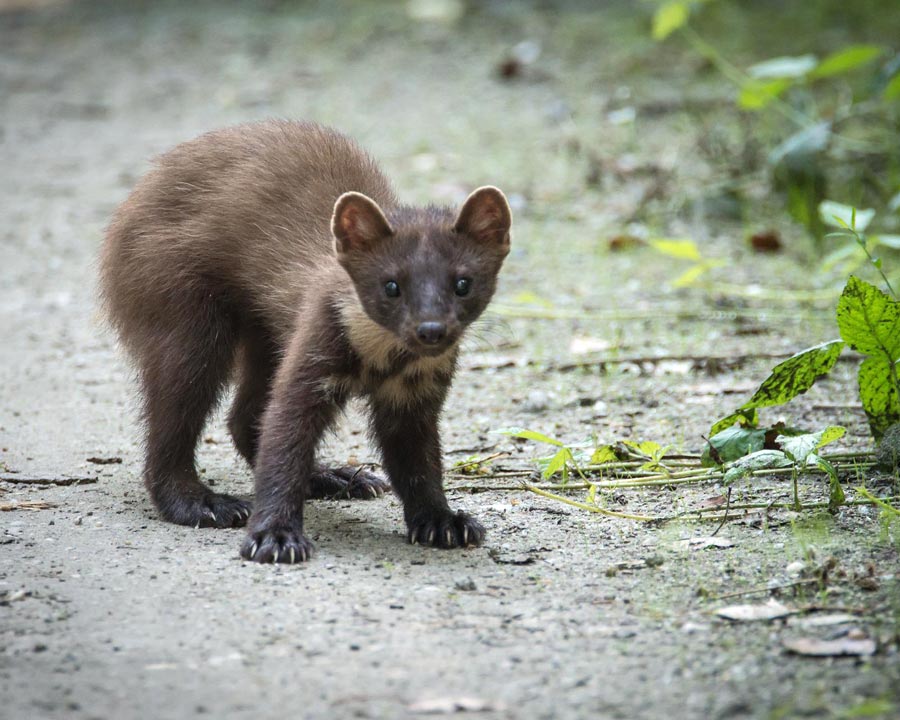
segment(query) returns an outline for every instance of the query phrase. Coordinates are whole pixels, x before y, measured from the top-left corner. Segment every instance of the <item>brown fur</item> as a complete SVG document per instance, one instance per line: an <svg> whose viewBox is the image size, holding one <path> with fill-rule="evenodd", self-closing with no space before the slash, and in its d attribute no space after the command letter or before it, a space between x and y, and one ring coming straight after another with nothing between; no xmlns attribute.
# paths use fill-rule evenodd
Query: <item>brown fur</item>
<svg viewBox="0 0 900 720"><path fill-rule="evenodd" d="M101 256L101 288L110 319L139 368L146 428L145 482L164 519L185 525L243 525L251 511L244 501L211 492L198 478L193 458L199 433L228 381L236 374L237 388L228 423L237 449L255 467L256 501L242 555L259 561L292 562L307 558L313 548L301 531L304 499L340 490L358 496L380 495L385 486L377 477L348 468L327 470L315 465L315 445L351 395L368 398L373 438L380 444L390 481L403 501L411 540L449 547L481 542L484 530L470 517L449 511L441 487L438 417L455 369L459 337L489 302L509 241L510 214L501 192L489 187L475 192L456 216L445 208L412 208L399 205L389 183L371 159L348 138L311 123L268 122L212 132L164 154L113 216ZM464 294L453 291L461 276L471 280L473 290ZM386 294L386 281L399 282L399 298Z"/></svg>

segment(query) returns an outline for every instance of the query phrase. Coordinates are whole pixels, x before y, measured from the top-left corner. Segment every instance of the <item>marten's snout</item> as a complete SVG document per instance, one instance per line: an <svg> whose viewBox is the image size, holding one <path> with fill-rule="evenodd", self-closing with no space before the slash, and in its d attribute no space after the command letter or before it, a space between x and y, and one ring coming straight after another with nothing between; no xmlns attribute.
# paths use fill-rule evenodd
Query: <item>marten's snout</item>
<svg viewBox="0 0 900 720"><path fill-rule="evenodd" d="M436 345L442 341L447 336L447 327L445 323L437 321L427 321L419 324L416 330L417 337L420 342L427 345Z"/></svg>

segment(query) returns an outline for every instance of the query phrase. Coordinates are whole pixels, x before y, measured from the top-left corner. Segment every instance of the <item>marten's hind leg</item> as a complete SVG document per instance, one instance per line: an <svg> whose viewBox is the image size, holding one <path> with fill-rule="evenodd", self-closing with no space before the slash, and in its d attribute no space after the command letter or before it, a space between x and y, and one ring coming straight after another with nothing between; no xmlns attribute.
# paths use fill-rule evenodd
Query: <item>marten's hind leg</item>
<svg viewBox="0 0 900 720"><path fill-rule="evenodd" d="M206 420L227 380L234 360L236 327L223 302L217 300L213 294L201 291L172 301L173 314L140 337L139 355L144 404L144 417L147 427L145 481L153 501L164 519L174 523L199 527L220 527L243 526L250 515L250 503L228 495L215 493L199 480L195 465L195 449Z"/></svg>
<svg viewBox="0 0 900 720"><path fill-rule="evenodd" d="M370 499L380 497L391 489L390 484L383 478L367 470L362 466L344 466L334 468L316 467L310 478L310 497L338 499L347 498Z"/></svg>

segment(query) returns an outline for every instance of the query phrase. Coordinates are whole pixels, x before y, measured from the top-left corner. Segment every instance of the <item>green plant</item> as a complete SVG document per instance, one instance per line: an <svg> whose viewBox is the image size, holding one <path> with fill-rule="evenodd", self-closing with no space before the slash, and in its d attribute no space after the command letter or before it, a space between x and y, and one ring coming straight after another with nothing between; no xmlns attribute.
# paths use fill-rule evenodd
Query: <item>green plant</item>
<svg viewBox="0 0 900 720"><path fill-rule="evenodd" d="M783 197L789 213L808 229L817 244L825 237L822 217L818 209L825 198L826 186L840 186L841 193L861 200L864 195L876 204L895 210L900 202L898 170L900 166L900 150L895 140L900 124L900 61L896 57L877 62L885 57L885 48L871 44L854 44L838 48L821 59L813 54L773 57L742 70L726 59L715 46L703 38L691 24L691 15L711 0L666 0L659 5L653 17L652 34L658 42L677 34L736 86L735 104L746 113L772 115L767 125L777 130L767 158L774 187ZM874 159L890 173L874 179L870 170ZM858 81L850 83L855 72Z"/></svg>
<svg viewBox="0 0 900 720"><path fill-rule="evenodd" d="M758 409L784 403L805 392L820 378L831 370L844 347L848 346L866 356L859 368L858 378L860 399L867 416L873 437L878 441L889 426L900 421L900 382L896 365L900 359L900 305L883 270L881 261L870 253L865 236L857 226L857 213L853 210L848 222L836 217L844 229L835 235L852 238L863 250L884 281L889 294L853 275L849 279L837 304L836 319L841 338L808 349L777 365L751 398L729 415L714 423L709 433L712 439L736 423L755 428L759 425Z"/></svg>
<svg viewBox="0 0 900 720"><path fill-rule="evenodd" d="M539 432L517 427L498 429L497 433L516 438L548 444L558 449L551 456L539 459L539 463L542 467L542 478L546 480L557 473L561 475L563 485L569 480L569 474L573 471L583 477L579 463L576 459L576 452L582 454L581 450L565 444L561 441Z"/></svg>

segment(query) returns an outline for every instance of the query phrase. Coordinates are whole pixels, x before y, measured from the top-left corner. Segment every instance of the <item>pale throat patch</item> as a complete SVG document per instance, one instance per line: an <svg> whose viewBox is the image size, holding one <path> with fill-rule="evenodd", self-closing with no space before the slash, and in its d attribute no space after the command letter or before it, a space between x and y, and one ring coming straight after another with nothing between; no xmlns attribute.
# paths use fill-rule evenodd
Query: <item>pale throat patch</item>
<svg viewBox="0 0 900 720"><path fill-rule="evenodd" d="M341 318L347 330L349 343L363 362L362 376L355 378L330 378L328 384L333 388L340 388L356 395L369 393L394 405L405 405L410 403L417 394L431 395L440 389L435 377L440 373L445 374L452 369L459 348L456 344L437 356L421 356L407 363L401 371L377 382L372 382L373 375L388 372L396 358L405 349L405 345L391 332L374 321L367 315L355 294L351 297L342 297L339 306Z"/></svg>

